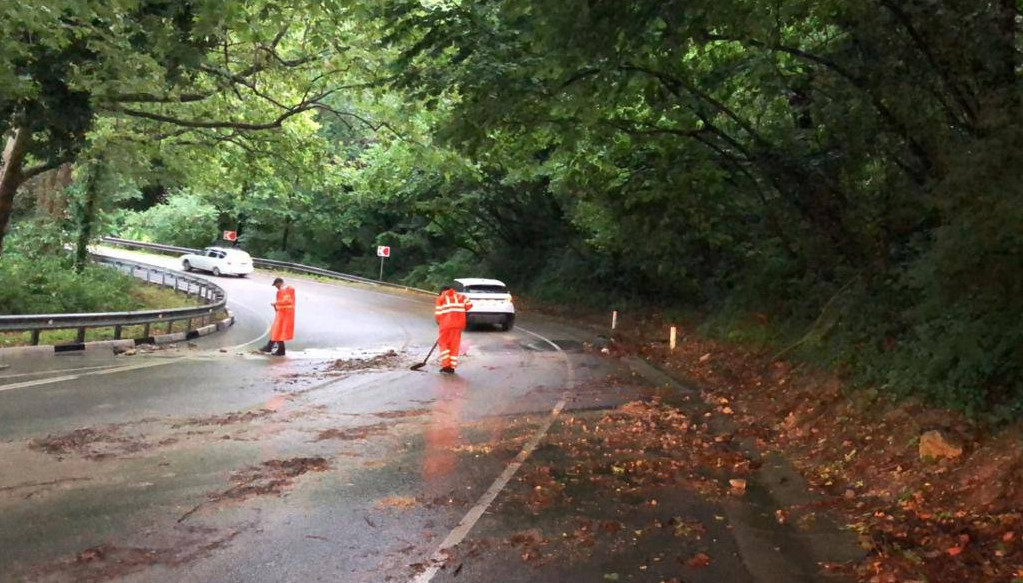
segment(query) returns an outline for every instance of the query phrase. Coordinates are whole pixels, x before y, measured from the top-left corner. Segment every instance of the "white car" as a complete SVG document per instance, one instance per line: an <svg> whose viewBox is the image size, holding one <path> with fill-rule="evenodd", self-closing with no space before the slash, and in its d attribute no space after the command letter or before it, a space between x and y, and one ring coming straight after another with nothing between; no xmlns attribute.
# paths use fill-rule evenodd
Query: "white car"
<svg viewBox="0 0 1023 583"><path fill-rule="evenodd" d="M506 331L513 328L515 320L515 309L512 297L503 282L494 279L472 278L455 279L453 286L456 292L464 294L472 304L472 308L467 312L467 325L488 324L498 324Z"/></svg>
<svg viewBox="0 0 1023 583"><path fill-rule="evenodd" d="M199 270L211 272L214 276L229 275L236 275L244 277L253 272L253 265L251 257L247 252L234 248L208 247L200 254L186 254L181 257L181 261L184 271Z"/></svg>

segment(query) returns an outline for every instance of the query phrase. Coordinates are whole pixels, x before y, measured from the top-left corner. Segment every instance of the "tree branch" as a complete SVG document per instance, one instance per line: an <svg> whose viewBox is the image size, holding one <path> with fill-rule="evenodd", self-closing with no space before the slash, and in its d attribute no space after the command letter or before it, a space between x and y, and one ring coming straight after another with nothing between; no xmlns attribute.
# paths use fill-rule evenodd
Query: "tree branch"
<svg viewBox="0 0 1023 583"><path fill-rule="evenodd" d="M73 161L73 158L69 157L63 157L56 159L27 168L22 171L19 177L22 183L26 182L32 178L49 171L57 169L62 165Z"/></svg>

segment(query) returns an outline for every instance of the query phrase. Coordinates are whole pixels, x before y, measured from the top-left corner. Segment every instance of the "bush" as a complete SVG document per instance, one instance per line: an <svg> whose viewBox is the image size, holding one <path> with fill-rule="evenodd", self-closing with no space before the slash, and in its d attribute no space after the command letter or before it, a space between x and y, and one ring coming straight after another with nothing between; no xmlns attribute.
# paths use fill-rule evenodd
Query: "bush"
<svg viewBox="0 0 1023 583"><path fill-rule="evenodd" d="M137 284L133 278L102 266L88 266L80 272L73 271L70 257L28 258L6 252L0 264L0 280L15 284L0 286L0 314L20 314L68 313L131 310L139 308L131 293Z"/></svg>
<svg viewBox="0 0 1023 583"><path fill-rule="evenodd" d="M0 315L61 313L76 313L133 310L149 307L136 291L142 284L136 279L105 266L87 264L81 272L74 271L72 254L66 250L69 237L56 223L21 221L15 225L5 242L5 252L0 258L0 279L5 285L0 286Z"/></svg>
<svg viewBox="0 0 1023 583"><path fill-rule="evenodd" d="M204 201L200 196L190 193L177 193L167 198L165 202L138 213L125 213L122 236L143 241L197 248L206 246L217 240L219 232L218 225L218 211L216 207Z"/></svg>

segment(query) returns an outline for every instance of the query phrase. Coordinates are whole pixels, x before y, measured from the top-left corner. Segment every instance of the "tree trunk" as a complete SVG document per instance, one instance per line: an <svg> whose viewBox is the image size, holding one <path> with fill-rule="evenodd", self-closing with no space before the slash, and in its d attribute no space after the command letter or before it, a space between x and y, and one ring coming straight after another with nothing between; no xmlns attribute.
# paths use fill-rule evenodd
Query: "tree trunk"
<svg viewBox="0 0 1023 583"><path fill-rule="evenodd" d="M15 127L13 134L8 139L0 161L0 256L3 251L3 243L13 211L14 199L16 193L23 181L22 172L25 159L31 139L31 131L23 127Z"/></svg>
<svg viewBox="0 0 1023 583"><path fill-rule="evenodd" d="M280 250L286 253L287 251L289 235L290 234L291 218L290 216L286 216L285 219L283 232L280 246Z"/></svg>
<svg viewBox="0 0 1023 583"><path fill-rule="evenodd" d="M84 268L88 259L88 245L92 237L95 219L97 202L99 195L99 183L100 163L91 165L84 189L84 199L81 203L81 210L79 218L79 228L76 247L75 262L75 270L80 273Z"/></svg>

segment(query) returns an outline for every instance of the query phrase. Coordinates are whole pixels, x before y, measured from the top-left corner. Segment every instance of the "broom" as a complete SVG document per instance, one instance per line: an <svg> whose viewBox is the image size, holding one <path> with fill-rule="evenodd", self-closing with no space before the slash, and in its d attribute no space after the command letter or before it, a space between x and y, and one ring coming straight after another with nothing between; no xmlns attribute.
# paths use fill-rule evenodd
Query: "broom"
<svg viewBox="0 0 1023 583"><path fill-rule="evenodd" d="M439 340L433 344L425 359L421 362L416 363L411 366L410 370L416 371L422 368L427 364L429 359L433 352L436 348L438 344Z"/></svg>

